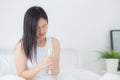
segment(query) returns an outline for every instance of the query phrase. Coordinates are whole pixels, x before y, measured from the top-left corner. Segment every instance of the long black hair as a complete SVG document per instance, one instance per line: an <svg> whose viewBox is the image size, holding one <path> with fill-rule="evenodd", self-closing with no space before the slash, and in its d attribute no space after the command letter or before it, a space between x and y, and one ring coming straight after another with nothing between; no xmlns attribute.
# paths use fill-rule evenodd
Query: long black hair
<svg viewBox="0 0 120 80"><path fill-rule="evenodd" d="M34 6L30 8L26 11L24 18L23 27L23 35L22 39L23 43L23 47L25 54L27 57L27 58L31 60L31 63L34 56L35 58L36 56L36 47L37 43L36 39L37 41L36 37L36 33L38 21L40 18L44 18L47 22L48 24L48 17L46 13L42 7L36 6Z"/></svg>

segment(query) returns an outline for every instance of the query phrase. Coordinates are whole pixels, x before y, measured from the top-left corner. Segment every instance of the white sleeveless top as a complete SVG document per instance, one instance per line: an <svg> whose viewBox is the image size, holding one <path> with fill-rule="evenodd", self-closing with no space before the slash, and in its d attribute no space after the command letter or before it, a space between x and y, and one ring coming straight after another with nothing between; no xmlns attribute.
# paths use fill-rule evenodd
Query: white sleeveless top
<svg viewBox="0 0 120 80"><path fill-rule="evenodd" d="M38 61L38 63L48 55L48 52L49 48L52 53L52 38L50 37L46 37L46 43L44 47L38 47L37 45L37 52L36 56L37 58L37 62L34 60L33 60L32 64L31 62L28 58L27 64L27 68L30 69L37 65L37 63ZM41 70L38 74L37 74L35 78L31 79L34 80L40 80L40 76L41 77L48 75L49 75L48 72L48 70L46 69Z"/></svg>

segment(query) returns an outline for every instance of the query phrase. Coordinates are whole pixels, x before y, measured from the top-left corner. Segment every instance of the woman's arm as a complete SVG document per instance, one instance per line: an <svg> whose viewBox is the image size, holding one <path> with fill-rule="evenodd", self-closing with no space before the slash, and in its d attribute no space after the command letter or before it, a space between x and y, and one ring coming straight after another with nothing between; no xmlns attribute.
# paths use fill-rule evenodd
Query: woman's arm
<svg viewBox="0 0 120 80"><path fill-rule="evenodd" d="M60 45L59 40L55 39L57 38L52 38L53 48L53 55L56 59L55 60L55 68L51 70L53 76L56 76L59 72L60 69L59 66L60 53Z"/></svg>
<svg viewBox="0 0 120 80"><path fill-rule="evenodd" d="M26 79L26 80L30 80L31 79L42 69L48 66L49 65L51 64L49 62L48 64L48 59L50 59L50 57L47 57L44 59L37 65L31 69L29 71L27 68L27 58L25 54L24 50L20 42L19 42L16 47L15 50L15 59L16 67L18 75Z"/></svg>

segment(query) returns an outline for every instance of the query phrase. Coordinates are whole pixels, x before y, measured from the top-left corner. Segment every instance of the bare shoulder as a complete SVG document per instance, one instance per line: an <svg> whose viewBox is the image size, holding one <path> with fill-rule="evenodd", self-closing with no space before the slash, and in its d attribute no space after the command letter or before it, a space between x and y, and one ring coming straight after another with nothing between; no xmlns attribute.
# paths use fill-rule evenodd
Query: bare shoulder
<svg viewBox="0 0 120 80"><path fill-rule="evenodd" d="M19 41L16 45L15 50L15 54L20 54L24 53L24 50L22 44L23 44L22 41Z"/></svg>
<svg viewBox="0 0 120 80"><path fill-rule="evenodd" d="M60 46L60 43L58 39L54 37L52 37L52 41L54 46Z"/></svg>
<svg viewBox="0 0 120 80"><path fill-rule="evenodd" d="M20 40L16 45L15 49L21 47L22 42Z"/></svg>
<svg viewBox="0 0 120 80"><path fill-rule="evenodd" d="M52 37L52 44L54 52L55 53L57 53L54 55L59 55L60 51L60 43L58 39L54 37Z"/></svg>
<svg viewBox="0 0 120 80"><path fill-rule="evenodd" d="M21 42L18 42L15 47L15 51L21 48Z"/></svg>

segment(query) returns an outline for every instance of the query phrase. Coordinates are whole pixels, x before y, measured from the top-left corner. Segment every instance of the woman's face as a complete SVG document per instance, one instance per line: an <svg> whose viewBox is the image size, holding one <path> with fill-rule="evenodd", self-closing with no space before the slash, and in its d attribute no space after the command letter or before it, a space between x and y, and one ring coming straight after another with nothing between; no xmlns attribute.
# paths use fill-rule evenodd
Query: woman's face
<svg viewBox="0 0 120 80"><path fill-rule="evenodd" d="M48 25L47 20L43 19L45 18L40 18L38 21L37 30L37 34L36 32L37 38L45 38L48 30Z"/></svg>

